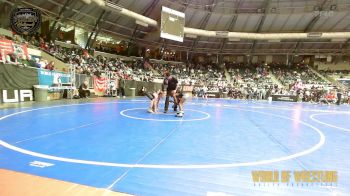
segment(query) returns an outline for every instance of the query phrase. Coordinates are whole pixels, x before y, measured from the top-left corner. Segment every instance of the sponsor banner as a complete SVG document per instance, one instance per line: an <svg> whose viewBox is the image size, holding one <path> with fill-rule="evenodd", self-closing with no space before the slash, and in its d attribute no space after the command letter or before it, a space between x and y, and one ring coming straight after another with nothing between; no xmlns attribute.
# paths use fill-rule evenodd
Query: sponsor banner
<svg viewBox="0 0 350 196"><path fill-rule="evenodd" d="M182 87L182 91L185 92L192 92L194 87L194 86L185 85Z"/></svg>
<svg viewBox="0 0 350 196"><path fill-rule="evenodd" d="M16 90L8 89L2 89L0 92L1 102L4 103L14 103L28 101L33 101L33 91L30 89L23 89L19 90L15 89Z"/></svg>
<svg viewBox="0 0 350 196"><path fill-rule="evenodd" d="M217 91L209 91L206 93L208 98L220 98L220 93Z"/></svg>
<svg viewBox="0 0 350 196"><path fill-rule="evenodd" d="M94 88L95 92L104 92L107 88L107 78L102 77L98 78L100 77L94 77Z"/></svg>
<svg viewBox="0 0 350 196"><path fill-rule="evenodd" d="M0 60L4 60L7 54L12 54L12 53L22 58L24 58L28 57L28 49L26 44L17 44L10 40L6 39L0 39L0 50L1 54L0 56Z"/></svg>
<svg viewBox="0 0 350 196"><path fill-rule="evenodd" d="M13 41L5 39L0 39L0 49L5 52L3 53L6 55L10 53L14 53L12 52L14 51L12 46L13 42Z"/></svg>
<svg viewBox="0 0 350 196"><path fill-rule="evenodd" d="M52 71L43 69L38 69L39 86L40 85L46 85L50 86L57 85L64 83L68 83L70 80L70 74L67 74L63 72Z"/></svg>
<svg viewBox="0 0 350 196"><path fill-rule="evenodd" d="M297 102L297 96L291 95L272 95L272 100L275 101L280 101L293 102Z"/></svg>
<svg viewBox="0 0 350 196"><path fill-rule="evenodd" d="M13 65L4 64L0 66L0 103L5 103L25 101L29 101L33 100L33 85L38 85L38 75L37 70L32 68L20 67Z"/></svg>
<svg viewBox="0 0 350 196"><path fill-rule="evenodd" d="M306 190L308 187L312 188L315 186L320 187L324 186L325 187L337 187L339 176L338 171L334 170L278 170L255 170L251 172L252 179L255 186L261 187L266 186L283 186L298 187L296 188L302 187Z"/></svg>

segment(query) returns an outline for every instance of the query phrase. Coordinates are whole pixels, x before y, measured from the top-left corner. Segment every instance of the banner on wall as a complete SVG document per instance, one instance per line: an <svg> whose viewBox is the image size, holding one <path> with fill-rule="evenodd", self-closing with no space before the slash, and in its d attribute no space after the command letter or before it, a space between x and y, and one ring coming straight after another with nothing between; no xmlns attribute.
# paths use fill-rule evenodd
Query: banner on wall
<svg viewBox="0 0 350 196"><path fill-rule="evenodd" d="M272 95L272 100L275 101L280 101L293 102L297 102L298 98L297 96L293 95Z"/></svg>
<svg viewBox="0 0 350 196"><path fill-rule="evenodd" d="M33 91L30 89L20 89L22 90L14 89L12 90L4 89L0 91L0 95L1 99L0 103L14 103L26 101L32 101L33 99Z"/></svg>
<svg viewBox="0 0 350 196"><path fill-rule="evenodd" d="M53 71L42 69L38 69L39 86L40 85L46 85L50 86L57 85L64 83L69 83L70 79L70 74L65 74L67 73Z"/></svg>
<svg viewBox="0 0 350 196"><path fill-rule="evenodd" d="M12 41L13 40L4 39L0 39L0 50L1 54L0 57L2 61L2 59L4 55L4 59L6 55L14 53L15 54L18 56L23 58L28 57L28 49L26 44L17 44Z"/></svg>
<svg viewBox="0 0 350 196"><path fill-rule="evenodd" d="M94 88L95 92L104 92L107 88L107 78L100 77L100 78L95 76L94 79Z"/></svg>
<svg viewBox="0 0 350 196"><path fill-rule="evenodd" d="M182 89L182 91L187 92L192 92L194 87L195 86L184 85Z"/></svg>

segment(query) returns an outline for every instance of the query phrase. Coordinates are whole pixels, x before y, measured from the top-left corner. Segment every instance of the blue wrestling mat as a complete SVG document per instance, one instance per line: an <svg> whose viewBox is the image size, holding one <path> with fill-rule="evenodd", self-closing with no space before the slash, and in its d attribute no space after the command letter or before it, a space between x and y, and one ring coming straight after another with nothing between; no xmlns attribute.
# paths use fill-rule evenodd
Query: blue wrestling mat
<svg viewBox="0 0 350 196"><path fill-rule="evenodd" d="M340 106L316 105L307 103L263 102L228 100L210 100L192 99L185 104L185 114L183 118L175 117L175 112L154 114L147 113L148 101L144 99L124 100L101 100L65 105L35 106L24 108L0 109L0 168L22 172L135 195L282 195L350 195L350 117L349 106L345 105ZM337 183L285 183L281 182L269 183L254 182L252 171L337 171Z"/></svg>

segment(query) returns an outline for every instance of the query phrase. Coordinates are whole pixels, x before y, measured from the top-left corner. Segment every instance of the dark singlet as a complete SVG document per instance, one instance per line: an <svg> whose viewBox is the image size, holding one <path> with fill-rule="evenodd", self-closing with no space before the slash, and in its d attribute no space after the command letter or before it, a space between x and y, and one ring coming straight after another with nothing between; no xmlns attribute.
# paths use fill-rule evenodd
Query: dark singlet
<svg viewBox="0 0 350 196"><path fill-rule="evenodd" d="M184 95L181 91L177 96L177 98L181 98L179 99L183 98Z"/></svg>
<svg viewBox="0 0 350 196"><path fill-rule="evenodd" d="M145 93L146 97L147 97L151 100L153 100L155 98L153 94L149 92L147 92Z"/></svg>

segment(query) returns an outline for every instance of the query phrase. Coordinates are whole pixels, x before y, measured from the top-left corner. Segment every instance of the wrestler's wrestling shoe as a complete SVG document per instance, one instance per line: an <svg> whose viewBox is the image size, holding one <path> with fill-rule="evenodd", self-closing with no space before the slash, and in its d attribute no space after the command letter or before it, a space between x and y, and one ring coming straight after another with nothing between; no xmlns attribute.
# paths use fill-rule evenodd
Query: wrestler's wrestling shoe
<svg viewBox="0 0 350 196"><path fill-rule="evenodd" d="M150 113L154 113L152 109L150 107L147 111Z"/></svg>
<svg viewBox="0 0 350 196"><path fill-rule="evenodd" d="M183 117L184 113L183 111L179 111L176 115L176 117Z"/></svg>

